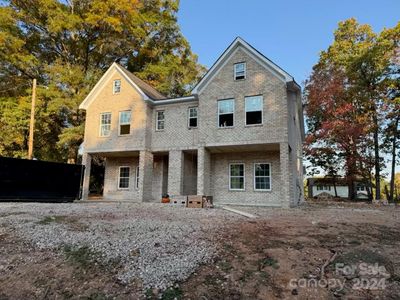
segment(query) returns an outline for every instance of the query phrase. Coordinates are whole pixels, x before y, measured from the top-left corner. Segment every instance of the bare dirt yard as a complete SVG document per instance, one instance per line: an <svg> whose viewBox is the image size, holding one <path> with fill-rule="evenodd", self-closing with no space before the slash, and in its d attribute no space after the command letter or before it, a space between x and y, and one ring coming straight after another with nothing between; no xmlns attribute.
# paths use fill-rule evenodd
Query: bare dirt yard
<svg viewBox="0 0 400 300"><path fill-rule="evenodd" d="M196 209L178 208L160 204L101 203L48 204L44 203L0 203L0 299L284 299L400 299L400 207L377 207L367 204L313 202L294 209L236 207L257 216L254 220L220 209Z"/></svg>

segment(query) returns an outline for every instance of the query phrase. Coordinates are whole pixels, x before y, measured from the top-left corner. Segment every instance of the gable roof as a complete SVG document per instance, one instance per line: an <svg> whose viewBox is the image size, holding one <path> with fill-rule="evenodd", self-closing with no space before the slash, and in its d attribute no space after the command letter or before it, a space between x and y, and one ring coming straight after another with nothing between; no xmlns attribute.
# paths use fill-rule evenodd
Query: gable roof
<svg viewBox="0 0 400 300"><path fill-rule="evenodd" d="M136 89L138 93L142 96L144 100L156 100L166 99L166 97L148 84L143 81L136 76L120 65L118 63L114 62L108 69L96 84L78 108L83 109L87 109L96 97L100 91L104 83L108 80L110 76L116 72L119 72L127 81L132 87Z"/></svg>
<svg viewBox="0 0 400 300"><path fill-rule="evenodd" d="M217 60L192 90L192 94L198 94L208 83L216 74L221 67L227 62L230 57L239 47L252 57L263 66L274 74L283 81L289 84L294 84L296 88L300 89L300 86L297 84L292 76L277 65L248 43L238 36L221 55Z"/></svg>

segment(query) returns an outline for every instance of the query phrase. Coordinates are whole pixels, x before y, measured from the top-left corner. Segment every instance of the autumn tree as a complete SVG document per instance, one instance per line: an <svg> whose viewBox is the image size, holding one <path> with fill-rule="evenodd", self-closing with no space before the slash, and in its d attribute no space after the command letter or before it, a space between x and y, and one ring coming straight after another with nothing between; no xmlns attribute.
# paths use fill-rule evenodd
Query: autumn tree
<svg viewBox="0 0 400 300"><path fill-rule="evenodd" d="M32 78L37 78L38 82L35 140L34 152L37 159L64 160L68 158L76 158L78 149L82 141L85 116L83 112L78 109L79 105L102 74L116 60L168 96L179 96L188 93L203 71L203 67L197 63L197 57L191 51L189 44L182 34L177 23L178 0L58 0L13 0L0 2L0 127L0 155L19 157L26 157L30 107L30 86Z"/></svg>
<svg viewBox="0 0 400 300"><path fill-rule="evenodd" d="M376 199L380 199L380 181L383 164L382 154L385 146L383 139L385 134L384 129L390 115L387 113L389 86L393 87L393 81L399 80L393 73L393 62L398 44L399 25L392 29L385 29L379 34L375 34L369 25L359 25L354 18L340 23L334 34L334 41L327 50L321 52L320 59L306 83L305 91L309 131L308 142L308 148L313 148L325 144L330 145L339 151L346 167L346 174L349 181L350 195L353 195L351 181L357 176L367 177L367 173L371 174L370 166L371 158L374 167L375 195Z"/></svg>

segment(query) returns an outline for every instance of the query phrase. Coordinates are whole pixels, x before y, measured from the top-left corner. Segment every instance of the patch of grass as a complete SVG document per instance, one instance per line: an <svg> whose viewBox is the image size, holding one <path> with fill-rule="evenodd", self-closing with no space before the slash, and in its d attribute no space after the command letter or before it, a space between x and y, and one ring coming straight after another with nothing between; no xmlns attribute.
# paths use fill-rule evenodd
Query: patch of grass
<svg viewBox="0 0 400 300"><path fill-rule="evenodd" d="M204 276L204 280L203 283L207 286L218 286L221 282L225 281L225 279L222 275L218 274L207 274Z"/></svg>
<svg viewBox="0 0 400 300"><path fill-rule="evenodd" d="M279 265L277 260L273 258L268 256L268 257L261 259L258 264L260 272L264 267L269 266L275 269L279 269Z"/></svg>
<svg viewBox="0 0 400 300"><path fill-rule="evenodd" d="M261 281L269 281L270 279L270 274L265 271L260 271L259 273L259 277Z"/></svg>
<svg viewBox="0 0 400 300"><path fill-rule="evenodd" d="M86 246L78 247L74 247L67 245L62 248L67 259L68 260L74 264L78 266L86 269L86 268L90 267L93 262L96 255L96 253Z"/></svg>
<svg viewBox="0 0 400 300"><path fill-rule="evenodd" d="M225 260L223 260L218 263L218 264L222 271L227 272L228 272L233 268L231 264L229 264L231 263Z"/></svg>
<svg viewBox="0 0 400 300"><path fill-rule="evenodd" d="M243 281L247 281L249 279L253 277L255 271L251 270L244 270L242 275L240 279Z"/></svg>
<svg viewBox="0 0 400 300"><path fill-rule="evenodd" d="M36 223L42 225L47 225L53 223L61 223L65 221L66 217L64 216L46 216L41 220Z"/></svg>
<svg viewBox="0 0 400 300"><path fill-rule="evenodd" d="M182 299L183 293L183 291L178 287L175 288L171 287L164 292L161 299L164 300L174 300L174 299L178 300Z"/></svg>
<svg viewBox="0 0 400 300"><path fill-rule="evenodd" d="M145 296L147 300L151 300L156 299L156 295L154 294L153 289L149 288L147 290L146 288L145 295Z"/></svg>

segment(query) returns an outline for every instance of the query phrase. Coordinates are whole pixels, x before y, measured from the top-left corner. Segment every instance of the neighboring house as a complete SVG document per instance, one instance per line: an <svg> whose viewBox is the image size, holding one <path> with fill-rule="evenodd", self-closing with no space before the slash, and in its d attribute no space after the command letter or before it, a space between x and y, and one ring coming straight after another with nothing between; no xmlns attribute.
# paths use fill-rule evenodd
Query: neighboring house
<svg viewBox="0 0 400 300"><path fill-rule="evenodd" d="M335 178L335 185L334 184L332 178L316 178L307 178L308 194L308 198L316 198L321 195L325 195L328 194L335 197L335 186L336 185L337 196L341 198L349 198L349 189L348 184L345 178ZM356 199L368 199L368 195L367 186L362 180L355 180L354 183L354 191L356 195Z"/></svg>
<svg viewBox="0 0 400 300"><path fill-rule="evenodd" d="M241 38L236 38L194 88L190 96L169 99L116 63L113 63L79 107L86 110L86 120L83 161L86 166L83 197L87 199L92 155L100 155L106 159L104 190L103 195L104 199L126 199L137 202L146 201L159 202L163 193L171 196L184 195L211 195L217 204L259 205L288 207L297 205L303 201L303 179L302 144L304 137L303 109L301 99L301 88L290 75L268 59Z"/></svg>

